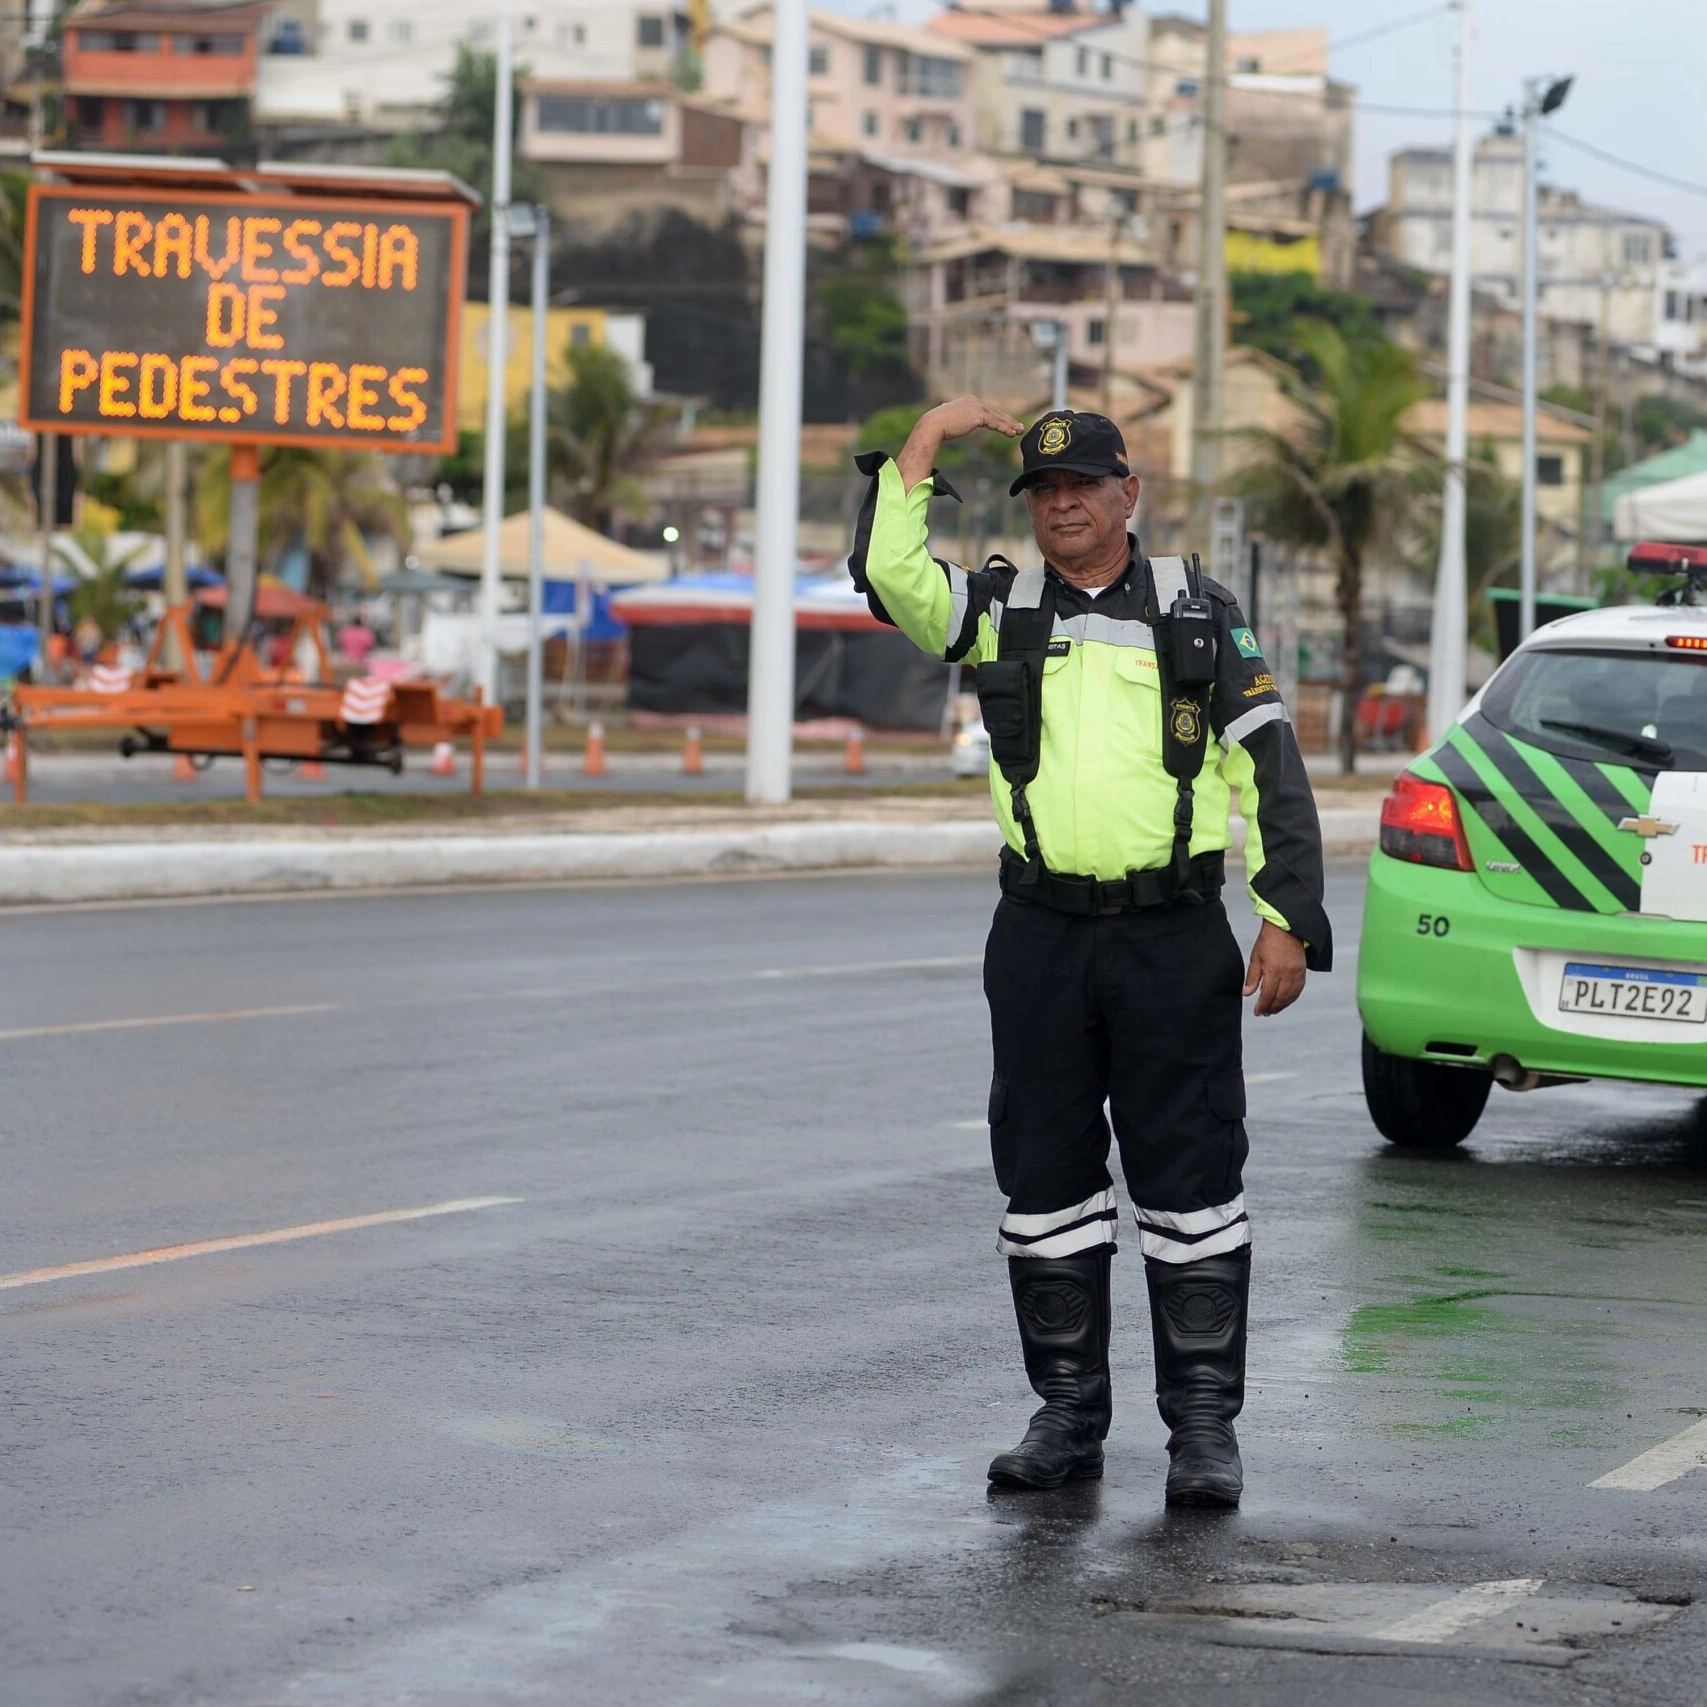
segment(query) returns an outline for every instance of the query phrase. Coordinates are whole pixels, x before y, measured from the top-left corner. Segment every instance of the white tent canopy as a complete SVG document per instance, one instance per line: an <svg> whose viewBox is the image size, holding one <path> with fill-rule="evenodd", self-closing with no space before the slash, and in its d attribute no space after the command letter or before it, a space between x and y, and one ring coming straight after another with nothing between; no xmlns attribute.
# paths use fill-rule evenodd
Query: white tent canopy
<svg viewBox="0 0 1707 1707"><path fill-rule="evenodd" d="M1615 509L1615 534L1622 541L1656 540L1671 543L1697 543L1707 541L1707 471L1629 492L1618 499Z"/></svg>
<svg viewBox="0 0 1707 1707"><path fill-rule="evenodd" d="M584 574L589 580L609 586L669 580L669 565L660 554L638 552L597 532L550 506L544 512L543 541L544 578L552 581L575 581ZM414 553L422 568L468 574L480 574L484 559L484 532L478 528L435 541ZM525 579L529 571L530 517L525 510L505 519L499 528L501 573L505 579Z"/></svg>

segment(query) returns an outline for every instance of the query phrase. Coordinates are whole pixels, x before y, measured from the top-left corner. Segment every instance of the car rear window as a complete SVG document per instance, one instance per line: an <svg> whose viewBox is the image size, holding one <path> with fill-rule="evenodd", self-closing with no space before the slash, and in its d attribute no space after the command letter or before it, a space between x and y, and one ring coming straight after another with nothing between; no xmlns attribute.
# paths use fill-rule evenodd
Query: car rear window
<svg viewBox="0 0 1707 1707"><path fill-rule="evenodd" d="M1707 770L1707 655L1674 655L1633 651L1547 650L1535 651L1514 659L1489 687L1482 710L1494 725L1530 744L1561 754L1661 769ZM1671 748L1669 758L1654 743ZM1573 731L1558 727L1563 723L1579 726ZM1617 736L1636 738L1621 744Z"/></svg>

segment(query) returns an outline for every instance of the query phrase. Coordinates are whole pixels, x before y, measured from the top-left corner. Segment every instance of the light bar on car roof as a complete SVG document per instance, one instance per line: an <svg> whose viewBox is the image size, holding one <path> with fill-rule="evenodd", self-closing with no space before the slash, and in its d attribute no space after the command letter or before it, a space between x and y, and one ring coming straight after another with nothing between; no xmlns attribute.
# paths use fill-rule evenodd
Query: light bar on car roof
<svg viewBox="0 0 1707 1707"><path fill-rule="evenodd" d="M1630 570L1644 570L1664 573L1707 572L1707 547L1687 546L1672 543L1650 541L1634 544L1627 559Z"/></svg>
<svg viewBox="0 0 1707 1707"><path fill-rule="evenodd" d="M1667 635L1666 640L1667 646L1674 649L1707 653L1707 635Z"/></svg>

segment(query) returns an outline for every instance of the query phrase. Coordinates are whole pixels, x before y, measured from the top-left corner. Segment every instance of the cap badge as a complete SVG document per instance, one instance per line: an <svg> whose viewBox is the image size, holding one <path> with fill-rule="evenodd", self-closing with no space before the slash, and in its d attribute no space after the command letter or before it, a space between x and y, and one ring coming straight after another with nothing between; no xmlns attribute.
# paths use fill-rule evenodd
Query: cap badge
<svg viewBox="0 0 1707 1707"><path fill-rule="evenodd" d="M1059 455L1068 448L1071 440L1070 424L1067 420L1058 417L1046 421L1041 428L1038 444L1039 454L1049 456Z"/></svg>

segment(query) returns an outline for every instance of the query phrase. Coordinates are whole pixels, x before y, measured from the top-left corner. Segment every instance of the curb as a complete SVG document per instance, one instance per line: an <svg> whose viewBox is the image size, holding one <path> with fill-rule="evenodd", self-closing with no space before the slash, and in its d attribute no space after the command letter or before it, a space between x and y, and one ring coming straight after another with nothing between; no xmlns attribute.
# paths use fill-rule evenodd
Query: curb
<svg viewBox="0 0 1707 1707"><path fill-rule="evenodd" d="M994 825L986 821L917 825L855 821L632 833L385 838L0 846L0 904L16 905L278 894L451 885L718 876L770 871L993 866L1001 842ZM1323 814L1324 845L1331 856L1366 852L1374 840L1374 815L1362 810ZM1242 824L1235 820L1235 847L1242 847Z"/></svg>

